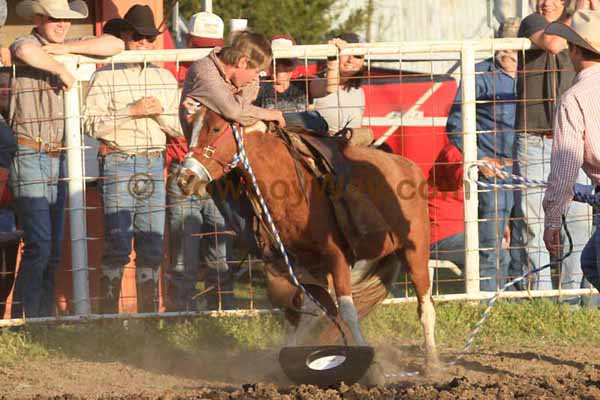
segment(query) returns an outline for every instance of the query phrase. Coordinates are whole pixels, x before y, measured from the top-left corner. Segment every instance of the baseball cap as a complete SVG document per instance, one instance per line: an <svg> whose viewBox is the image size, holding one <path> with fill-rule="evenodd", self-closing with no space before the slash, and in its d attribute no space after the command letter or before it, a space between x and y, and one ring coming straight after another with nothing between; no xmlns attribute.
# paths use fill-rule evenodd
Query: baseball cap
<svg viewBox="0 0 600 400"><path fill-rule="evenodd" d="M273 35L271 38L271 45L272 49L283 48L287 48L296 45L296 41L291 35L283 34ZM297 59L293 58L279 58L275 60L279 68L280 67L284 67L293 68L296 64Z"/></svg>
<svg viewBox="0 0 600 400"><path fill-rule="evenodd" d="M497 31L496 38L514 38L518 37L518 33L521 23L521 19L517 17L511 17L505 19L500 25Z"/></svg>
<svg viewBox="0 0 600 400"><path fill-rule="evenodd" d="M200 12L195 14L190 18L189 25L189 33L193 48L194 47L208 47L223 46L224 42L224 22L218 15L207 12Z"/></svg>
<svg viewBox="0 0 600 400"><path fill-rule="evenodd" d="M280 34L278 35L273 35L271 39L271 44L272 48L290 47L296 45L296 41L295 40L291 35L284 34Z"/></svg>

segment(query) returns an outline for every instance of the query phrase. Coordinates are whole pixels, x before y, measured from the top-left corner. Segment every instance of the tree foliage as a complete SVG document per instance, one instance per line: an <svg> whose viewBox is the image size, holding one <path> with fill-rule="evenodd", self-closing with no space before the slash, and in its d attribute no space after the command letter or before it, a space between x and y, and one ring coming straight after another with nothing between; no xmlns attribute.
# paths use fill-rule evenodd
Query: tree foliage
<svg viewBox="0 0 600 400"><path fill-rule="evenodd" d="M233 18L246 18L250 29L270 37L275 34L289 34L300 44L313 44L322 43L335 34L348 31L361 32L365 30L368 19L368 8L353 9L343 21L339 20L345 10L338 0L213 0L213 12L218 15L225 21L227 31L229 20ZM180 0L180 12L187 20L193 14L202 9L202 0Z"/></svg>

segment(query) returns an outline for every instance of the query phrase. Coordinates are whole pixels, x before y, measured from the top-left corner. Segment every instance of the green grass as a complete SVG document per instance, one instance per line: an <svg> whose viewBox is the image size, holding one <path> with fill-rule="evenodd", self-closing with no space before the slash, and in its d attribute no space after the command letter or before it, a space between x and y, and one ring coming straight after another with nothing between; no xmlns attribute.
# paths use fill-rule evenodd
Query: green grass
<svg viewBox="0 0 600 400"><path fill-rule="evenodd" d="M75 325L49 326L31 325L18 331L0 330L0 363L5 365L23 360L48 359L56 357L70 357L87 360L102 361L141 358L149 348L159 352L180 353L186 356L193 356L209 349L221 348L229 350L258 350L280 345L283 339L282 316L277 314L246 317L197 318L184 321L116 321ZM520 303L501 302L496 305L475 345L489 348L515 345L533 348L554 345L600 344L600 310L584 308L574 311L563 305L558 305L547 300L535 300ZM363 329L372 344L420 344L422 336L419 322L416 315L416 305L381 306L364 321ZM463 346L474 325L480 317L484 307L463 303L446 303L437 305L437 339L440 347L456 349Z"/></svg>

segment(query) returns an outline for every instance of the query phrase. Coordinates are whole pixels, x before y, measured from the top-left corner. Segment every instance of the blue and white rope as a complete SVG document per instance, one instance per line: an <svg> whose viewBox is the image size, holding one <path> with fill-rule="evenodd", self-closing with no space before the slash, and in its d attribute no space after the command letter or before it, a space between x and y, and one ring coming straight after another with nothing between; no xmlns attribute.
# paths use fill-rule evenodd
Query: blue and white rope
<svg viewBox="0 0 600 400"><path fill-rule="evenodd" d="M548 185L546 181L530 179L518 175L510 174L503 170L487 162L480 160L469 167L474 168L480 166L484 166L500 175L498 179L511 179L515 181L523 182L520 184L496 183L483 182L478 180L473 182L480 187L487 189L494 189L492 188L512 190L516 189L539 188L544 188ZM600 194L592 194L594 186L588 186L577 183L573 189L573 200L579 202L588 204L592 206L600 206Z"/></svg>
<svg viewBox="0 0 600 400"><path fill-rule="evenodd" d="M520 184L510 183L490 183L479 181L480 180L475 181L480 187L487 188L491 188L506 189L510 190L515 189L520 189L540 187L546 187L548 182L539 180L529 179L518 175L510 174L503 170L485 161L477 161L468 168L470 169L482 166L486 167L501 175L497 178L505 180L510 178L514 181L521 182Z"/></svg>
<svg viewBox="0 0 600 400"><path fill-rule="evenodd" d="M303 294L320 308L331 322L334 324L339 331L345 346L349 346L346 335L336 318L329 314L325 306L320 303L317 299L308 292L304 286L298 279L295 273L290 259L281 238L278 230L274 223L268 207L258 185L257 180L245 151L243 140L243 136L234 124L233 131L238 148L238 152L232 161L232 165L241 162L243 167L251 177L253 187L259 201L279 250L283 257L289 272L291 278L294 284L299 287Z"/></svg>
<svg viewBox="0 0 600 400"><path fill-rule="evenodd" d="M463 349L447 366L454 366L465 356L473 345L475 340L479 333L483 325L488 318L494 305L501 294L511 287L517 284L532 275L534 275L553 265L561 263L563 261L571 255L573 248L572 238L567 227L565 216L563 214L562 219L562 223L569 242L569 249L567 253L552 263L547 264L539 268L529 271L507 283L488 301L488 305L481 318L476 324L467 341Z"/></svg>

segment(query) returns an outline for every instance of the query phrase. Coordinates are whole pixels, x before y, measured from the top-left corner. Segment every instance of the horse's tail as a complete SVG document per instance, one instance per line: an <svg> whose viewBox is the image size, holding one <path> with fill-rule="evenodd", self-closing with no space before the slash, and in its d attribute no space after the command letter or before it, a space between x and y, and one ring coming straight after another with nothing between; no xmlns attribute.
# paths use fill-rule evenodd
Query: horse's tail
<svg viewBox="0 0 600 400"><path fill-rule="evenodd" d="M352 288L353 292L352 296L360 319L368 315L376 305L380 304L387 296L401 269L401 260L395 252L385 257L372 261L365 261L359 262L354 266L352 274ZM338 331L332 324L328 324L320 336L319 343L338 343L341 339ZM345 323L341 323L342 329L346 329ZM346 330L348 337L352 335Z"/></svg>

